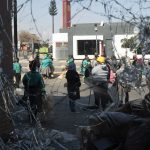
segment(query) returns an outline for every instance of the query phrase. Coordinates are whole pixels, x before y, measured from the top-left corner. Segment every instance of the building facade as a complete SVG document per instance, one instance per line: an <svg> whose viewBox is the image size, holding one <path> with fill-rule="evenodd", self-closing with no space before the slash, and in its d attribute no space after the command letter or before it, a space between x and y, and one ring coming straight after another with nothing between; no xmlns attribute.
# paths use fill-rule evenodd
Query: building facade
<svg viewBox="0 0 150 150"><path fill-rule="evenodd" d="M12 66L13 58L12 41L12 27L11 22L12 6L12 0L0 0L0 72L2 72L2 71L6 74L11 78L12 78Z"/></svg>
<svg viewBox="0 0 150 150"><path fill-rule="evenodd" d="M91 59L92 59L95 52L96 52L100 55L112 56L114 53L117 57L118 55L122 56L128 53L129 56L132 57L132 53L130 53L129 49L122 48L121 45L121 40L125 38L130 38L130 37L135 35L134 32L134 26L131 25L127 23L115 22L117 23L110 23L112 24L106 23L99 23L81 24L77 24L72 26L72 27L65 29L60 29L60 33L53 34L53 54L55 59L63 59L68 57L68 55L73 55L75 59L83 59L85 54L88 54Z"/></svg>

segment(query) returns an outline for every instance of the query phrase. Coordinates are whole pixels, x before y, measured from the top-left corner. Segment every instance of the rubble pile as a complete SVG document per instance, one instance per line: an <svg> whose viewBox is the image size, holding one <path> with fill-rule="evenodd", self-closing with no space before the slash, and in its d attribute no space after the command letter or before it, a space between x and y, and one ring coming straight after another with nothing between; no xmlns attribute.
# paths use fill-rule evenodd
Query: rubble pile
<svg viewBox="0 0 150 150"><path fill-rule="evenodd" d="M55 150L55 148L51 146L51 140L52 142L50 135L48 131L45 131L45 132L38 128L22 128L21 130L17 129L13 132L15 132L12 138L12 139L5 144L1 144L0 148L6 150L20 150L24 149L28 150ZM17 139L14 139L15 138Z"/></svg>
<svg viewBox="0 0 150 150"><path fill-rule="evenodd" d="M67 150L61 143L65 143L70 142L77 139L74 136L65 132L61 132L57 130L46 130L42 128L37 126L38 127L23 127L20 129L15 129L13 134L9 141L6 143L5 144L1 138L0 139L0 149L3 150L23 150L21 149L30 150L55 150L56 145L62 149Z"/></svg>
<svg viewBox="0 0 150 150"><path fill-rule="evenodd" d="M42 128L42 126L40 122L40 115L37 116L36 121L33 125L29 120L29 113L27 109L23 106L18 104L19 100L20 100L18 95L19 94L15 95L14 89L12 85L4 74L0 74L0 79L1 77L0 84L0 104L1 102L0 111L0 119L2 120L0 126L0 150L49 150L53 150L57 149L54 147L60 147L61 149L68 150L60 143L63 143L70 142L70 138L72 140L77 140L71 135L66 134L68 133L63 133L59 131L55 130L46 129ZM49 109L51 109L51 104L52 106L51 100L52 100L51 96L46 96L44 100L44 112L43 114L47 114ZM45 117L42 114L41 118ZM46 100L50 100L47 103Z"/></svg>
<svg viewBox="0 0 150 150"><path fill-rule="evenodd" d="M12 119L12 113L11 113L15 106L15 102L17 101L16 98L13 93L13 88L11 84L8 80L6 76L4 74L0 74L0 118L1 122L0 127L0 136L4 138L4 139L8 137L9 133L13 130L14 123Z"/></svg>

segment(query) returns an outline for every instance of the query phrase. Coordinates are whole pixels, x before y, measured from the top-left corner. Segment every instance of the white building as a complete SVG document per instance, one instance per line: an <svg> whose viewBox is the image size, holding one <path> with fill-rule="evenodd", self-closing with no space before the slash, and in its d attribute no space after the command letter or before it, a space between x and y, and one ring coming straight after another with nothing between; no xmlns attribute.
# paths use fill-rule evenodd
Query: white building
<svg viewBox="0 0 150 150"><path fill-rule="evenodd" d="M67 55L72 55L76 59L83 59L85 54L88 54L91 59L92 59L95 52L96 52L100 55L111 56L114 54L118 58L124 56L129 56L131 59L133 56L133 52L129 51L131 50L127 48L122 48L122 44L121 40L125 38L130 38L133 36L135 36L134 31L134 26L126 23L114 23L110 24L106 23L100 24L102 23L96 24L80 24L74 25L70 28L66 29L60 29L60 33L57 33L53 34L53 57L56 59L65 59L69 56Z"/></svg>

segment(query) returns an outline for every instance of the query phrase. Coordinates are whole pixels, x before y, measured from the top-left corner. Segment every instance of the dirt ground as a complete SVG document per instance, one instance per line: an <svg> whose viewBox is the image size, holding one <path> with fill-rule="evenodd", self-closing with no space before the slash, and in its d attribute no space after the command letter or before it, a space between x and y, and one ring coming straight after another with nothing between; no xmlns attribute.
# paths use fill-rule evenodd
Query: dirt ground
<svg viewBox="0 0 150 150"><path fill-rule="evenodd" d="M79 126L84 126L88 125L88 117L92 114L96 112L98 112L98 110L90 110L82 109L89 105L94 103L93 102L94 98L92 93L86 84L84 84L82 78L81 79L82 84L80 88L81 92L81 96L80 100L77 100L76 103L76 108L77 112L71 112L69 108L69 101L67 95L67 90L64 86L64 84L66 81L66 79L64 78L62 79L56 78L54 79L47 79L45 80L46 86L46 90L49 94L50 92L52 96L53 105L51 113L49 114L48 121L44 122L43 125L44 127L53 129L58 130L62 132L66 132L70 134L73 134L76 138L77 136L77 131ZM64 144L66 143L62 143L70 150L79 150L80 146L80 144L78 138L76 139L78 140L72 140L74 141Z"/></svg>
<svg viewBox="0 0 150 150"><path fill-rule="evenodd" d="M57 130L61 132L64 132L73 136L74 137L72 140L71 136L69 141L65 142L61 140L59 141L64 147L65 148L61 148L58 144L54 143L53 143L56 150L60 150L64 149L69 150L79 150L80 148L80 142L77 135L77 131L80 125L81 126L87 126L88 124L88 119L90 115L100 112L100 110L98 109L85 109L85 106L93 105L94 103L94 98L92 90L85 84L82 77L81 78L81 82L80 93L81 97L80 99L76 101L76 108L77 112L75 113L70 111L69 106L69 100L67 96L67 90L65 86L64 88L64 83L66 83L66 79L64 77L59 79L56 75L55 78L45 80L46 90L48 95L51 95L52 107L50 112L46 120L42 122L42 127L46 129L53 130ZM141 95L136 92L137 91L133 91L129 93L130 97L130 101L138 98L142 98L145 94Z"/></svg>

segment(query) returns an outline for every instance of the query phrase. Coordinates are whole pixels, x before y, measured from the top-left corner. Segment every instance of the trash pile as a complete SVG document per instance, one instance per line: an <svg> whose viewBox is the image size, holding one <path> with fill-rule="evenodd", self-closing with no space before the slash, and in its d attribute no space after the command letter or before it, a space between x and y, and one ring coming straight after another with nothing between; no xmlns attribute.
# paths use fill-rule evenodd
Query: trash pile
<svg viewBox="0 0 150 150"><path fill-rule="evenodd" d="M13 93L13 88L12 86L4 74L0 74L0 121L1 119L0 128L0 136L4 137L4 139L7 138L7 137L9 134L13 129L14 123L12 119L12 113L11 113L15 106L15 102L17 101L16 98Z"/></svg>
<svg viewBox="0 0 150 150"><path fill-rule="evenodd" d="M62 143L66 143L77 139L74 136L64 132L61 132L57 130L46 130L41 128L37 126L38 127L23 127L20 129L15 129L13 134L10 136L12 136L8 142L6 143L5 144L1 138L0 139L0 149L3 150L23 150L21 149L30 150L55 150L58 149L54 147L59 147L62 149L66 150L68 149L61 144Z"/></svg>
<svg viewBox="0 0 150 150"><path fill-rule="evenodd" d="M18 100L19 102L20 98L16 91L14 89L11 83L8 79L6 75L2 74L0 74L0 104L1 102L0 111L0 119L2 120L0 126L0 150L50 150L54 150L58 148L66 150L68 149L62 145L64 144L61 143L66 143L77 139L72 135L67 134L69 133L64 133L57 130L45 129L42 126L40 122L40 117L39 115L37 116L35 124L31 124L31 122L29 122L29 113L26 108L20 105L18 105ZM48 113L46 109L50 109L50 106L46 106L46 104L51 104L51 102L47 102L49 103L45 103L44 109L46 110L44 114ZM48 100L52 98L47 96ZM44 117L43 115L42 118Z"/></svg>

